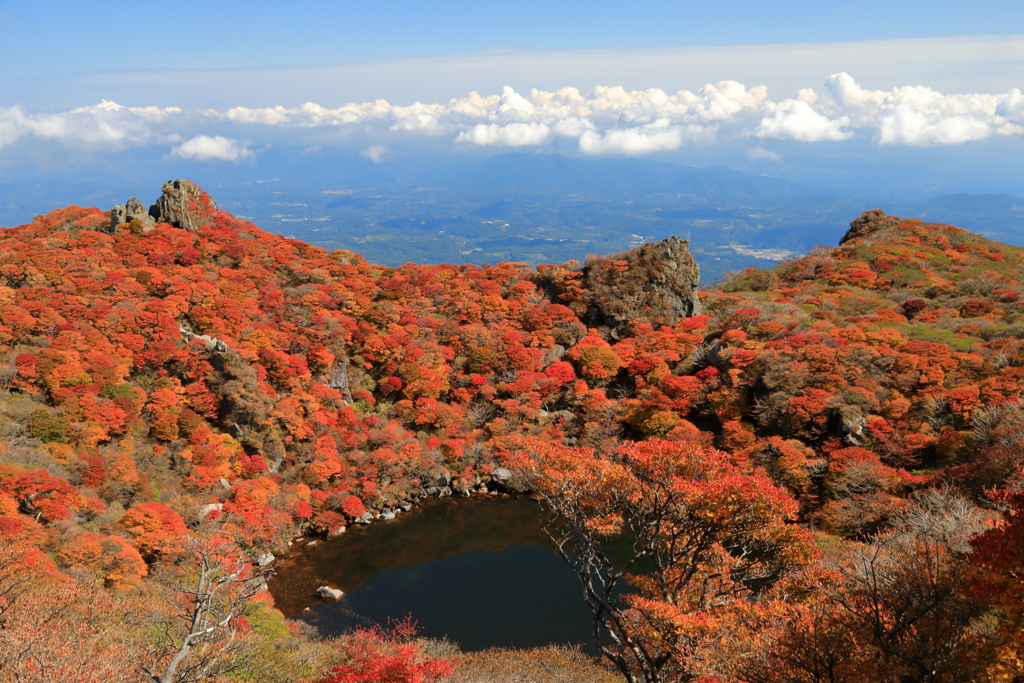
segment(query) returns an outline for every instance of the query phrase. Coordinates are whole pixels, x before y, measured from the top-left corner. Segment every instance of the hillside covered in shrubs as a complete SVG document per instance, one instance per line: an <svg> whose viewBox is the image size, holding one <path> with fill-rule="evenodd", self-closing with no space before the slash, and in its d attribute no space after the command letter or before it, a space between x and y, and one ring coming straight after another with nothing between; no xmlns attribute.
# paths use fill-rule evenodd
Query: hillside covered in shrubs
<svg viewBox="0 0 1024 683"><path fill-rule="evenodd" d="M628 472L640 500L652 482L693 482L714 519L729 496L761 500L771 531L729 530L689 556L709 576L732 565L739 537L787 559L705 601L631 580L644 597L626 605L621 637L668 654L654 670L634 651L618 669L633 680L776 681L1010 681L1021 675L1020 532L1016 521L1024 448L1023 251L956 228L867 212L841 242L697 292L696 263L678 238L615 255L533 269L523 264L374 266L355 253L324 249L268 233L223 211L195 184L177 180L148 214L137 201L111 211L70 206L0 233L0 681L433 680L459 675L459 656L403 632L366 632L334 642L320 641L274 610L263 578L296 535L325 534L399 513L424 496L536 491L556 502L570 484L585 493ZM626 503L596 499L577 521L599 535L632 530ZM866 585L864 567L883 562L915 571ZM218 595L197 631L199 585ZM690 490L679 500L697 510Z"/></svg>

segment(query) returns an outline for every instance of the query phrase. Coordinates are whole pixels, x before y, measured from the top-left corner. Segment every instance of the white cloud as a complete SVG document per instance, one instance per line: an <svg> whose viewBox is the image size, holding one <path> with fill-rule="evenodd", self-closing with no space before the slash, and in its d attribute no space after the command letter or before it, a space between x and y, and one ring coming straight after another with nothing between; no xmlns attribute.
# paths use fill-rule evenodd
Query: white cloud
<svg viewBox="0 0 1024 683"><path fill-rule="evenodd" d="M562 137L578 138L588 131L595 130L595 125L590 121L586 119L581 119L571 115L570 117L556 121L552 126L552 130L554 134Z"/></svg>
<svg viewBox="0 0 1024 683"><path fill-rule="evenodd" d="M997 135L1018 135L1024 133L1024 100L1019 89L1014 88L1003 94L974 93L945 95L925 86L904 86L885 91L863 89L848 73L838 73L826 79L825 89L830 98L823 106L826 112L841 113L849 117L852 126L874 130L874 141L881 145L912 145L917 146L956 145Z"/></svg>
<svg viewBox="0 0 1024 683"><path fill-rule="evenodd" d="M456 138L456 142L467 142L478 145L517 146L533 146L542 144L550 138L551 132L547 125L540 123L511 123L503 125L492 124L488 125L479 124L470 129L460 132Z"/></svg>
<svg viewBox="0 0 1024 683"><path fill-rule="evenodd" d="M17 107L4 110L0 110L0 148L13 143L23 135L20 124L24 117L21 109Z"/></svg>
<svg viewBox="0 0 1024 683"><path fill-rule="evenodd" d="M812 109L810 104L802 100L787 100L778 105L771 117L764 117L754 133L755 137L785 140L792 140L804 142L833 141L848 139L854 135L853 131L842 130L850 124L850 117L844 116L831 120Z"/></svg>
<svg viewBox="0 0 1024 683"><path fill-rule="evenodd" d="M386 146L380 145L373 145L360 152L361 156L371 159L375 163L379 163L390 150Z"/></svg>
<svg viewBox="0 0 1024 683"><path fill-rule="evenodd" d="M216 112L210 112L234 123L293 126L302 127L314 127L324 125L337 125L381 118L392 108L386 100L378 100L372 103L350 104L334 109L325 108L310 101L296 108L275 107L251 109L244 107L234 107L221 116Z"/></svg>
<svg viewBox="0 0 1024 683"><path fill-rule="evenodd" d="M1012 88L1000 102L996 109L996 114L1010 121L1024 124L1024 95L1018 88Z"/></svg>
<svg viewBox="0 0 1024 683"><path fill-rule="evenodd" d="M590 131L612 141L608 149L620 147L613 141L652 137L659 140L652 148L663 149L669 138L681 141L704 135L719 122L734 122L755 116L769 102L765 87L747 88L734 80L704 86L696 92L683 91L673 94L654 88L643 91L628 91L620 86L610 87L600 86L584 96L575 88L564 88L551 92L534 89L527 96L506 85L500 95L482 96L476 92L444 104L426 104L418 102L408 106L395 106L383 100L364 104L350 104L331 110L309 103L297 108L230 109L225 116L231 123L299 128L353 124L386 126L390 132L433 135L454 135L457 141L481 145L514 146L543 144L553 135L578 138ZM679 127L679 130L639 130L652 124L656 128Z"/></svg>
<svg viewBox="0 0 1024 683"><path fill-rule="evenodd" d="M508 86L491 95L476 92L445 102L417 102L399 106L382 99L330 108L309 102L297 107L231 108L224 111L122 106L110 101L57 114L30 114L18 107L0 109L0 148L23 139L46 140L69 146L116 150L132 146L173 145L172 154L180 158L239 161L254 153L236 138L272 143L287 141L304 145L358 144L369 158L379 160L388 146L416 136L440 137L475 146L516 147L542 146L561 138L574 140L582 154L638 155L678 149L686 145L759 138L808 143L845 140L857 136L871 139L878 145L956 145L997 135L1024 135L1024 95L1016 87L1000 94L976 93L945 95L927 86L915 85L878 90L862 87L852 76L842 71L826 78L822 89L799 88L794 98L772 99L764 86L749 87L735 80L724 80L695 89L670 92L657 88L631 91L621 86L598 86L585 93L574 87L519 92Z"/></svg>
<svg viewBox="0 0 1024 683"><path fill-rule="evenodd" d="M172 148L171 155L178 158L202 161L217 160L236 162L253 156L253 152L244 145L235 140L218 135L212 137L204 135L197 135L189 140Z"/></svg>
<svg viewBox="0 0 1024 683"><path fill-rule="evenodd" d="M579 137L579 148L582 153L593 155L618 154L629 155L639 155L662 151L679 149L687 138L692 139L704 136L711 131L695 125L685 127L671 124L670 119L660 119L652 123L640 127L609 130L603 134L592 131L586 131Z"/></svg>
<svg viewBox="0 0 1024 683"><path fill-rule="evenodd" d="M155 125L166 123L179 116L182 112L180 108L134 107L125 107L103 99L100 104L55 114L27 114L21 107L0 108L0 148L22 138L34 138L53 141L70 146L112 150L176 140L173 133L162 134L155 129Z"/></svg>
<svg viewBox="0 0 1024 683"><path fill-rule="evenodd" d="M781 155L774 151L759 145L754 147L750 148L745 151L745 155L752 160L768 160L780 163L784 160Z"/></svg>
<svg viewBox="0 0 1024 683"><path fill-rule="evenodd" d="M905 104L899 104L889 113L879 118L876 139L880 145L951 145L987 138L993 134L992 127L985 121L973 116L955 116L943 118L928 115Z"/></svg>

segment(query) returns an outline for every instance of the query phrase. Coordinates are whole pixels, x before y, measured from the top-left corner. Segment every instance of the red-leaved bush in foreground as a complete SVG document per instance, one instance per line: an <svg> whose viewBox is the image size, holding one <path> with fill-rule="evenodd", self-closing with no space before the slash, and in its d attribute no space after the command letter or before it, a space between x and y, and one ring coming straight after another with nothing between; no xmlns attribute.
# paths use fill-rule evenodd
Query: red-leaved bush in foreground
<svg viewBox="0 0 1024 683"><path fill-rule="evenodd" d="M333 668L329 676L321 679L317 683L438 683L453 673L453 665L445 659L430 657L414 639L419 630L415 621L407 617L401 620L392 621L387 629L378 627L357 629L346 646L346 662Z"/></svg>

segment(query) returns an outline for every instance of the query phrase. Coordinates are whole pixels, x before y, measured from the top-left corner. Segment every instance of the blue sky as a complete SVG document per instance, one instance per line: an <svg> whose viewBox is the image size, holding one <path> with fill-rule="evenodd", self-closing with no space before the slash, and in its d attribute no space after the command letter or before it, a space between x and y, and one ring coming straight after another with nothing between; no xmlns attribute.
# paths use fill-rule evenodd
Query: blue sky
<svg viewBox="0 0 1024 683"><path fill-rule="evenodd" d="M166 163L258 164L264 150L281 145L346 148L375 162L394 160L413 147L460 153L555 150L575 155L671 155L682 162L712 159L718 149L779 174L795 156L882 164L893 149L930 148L929 163L954 166L969 157L975 165L995 167L1020 155L1024 136L1024 6L1019 0L899 2L754 1L621 3L601 0L579 3L524 0L513 3L455 2L202 2L50 1L0 0L0 180L100 164L112 166L132 150L156 154Z"/></svg>
<svg viewBox="0 0 1024 683"><path fill-rule="evenodd" d="M182 0L173 3L101 0L91 2L5 0L0 3L0 83L0 104L61 105L61 89L89 74L142 70L223 69L317 66L374 60L421 58L507 48L523 50L572 50L856 41L983 35L1024 34L1024 3L1014 0L857 1L853 2L730 0L716 2L654 1L635 3L605 0L573 3L531 0L508 3L450 0L442 3L386 0L372 2L251 0L202 2Z"/></svg>
<svg viewBox="0 0 1024 683"><path fill-rule="evenodd" d="M89 71L140 68L221 68L327 64L365 60L432 56L502 47L538 50L844 41L972 35L1001 35L1024 32L1024 4L1011 0L965 1L961 0L901 1L860 0L856 2L729 0L716 2L652 1L633 3L605 0L573 3L531 0L508 3L450 0L443 3L387 0L373 2L248 0L202 2L183 0L174 3L101 0L91 2L7 0L1 3L4 63L34 76L53 76Z"/></svg>

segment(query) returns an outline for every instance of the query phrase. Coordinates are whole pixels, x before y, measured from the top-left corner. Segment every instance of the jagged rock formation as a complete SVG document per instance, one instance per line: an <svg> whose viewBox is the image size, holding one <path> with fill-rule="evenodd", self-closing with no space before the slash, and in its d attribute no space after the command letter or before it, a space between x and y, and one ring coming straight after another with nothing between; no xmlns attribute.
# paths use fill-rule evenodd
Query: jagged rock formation
<svg viewBox="0 0 1024 683"><path fill-rule="evenodd" d="M155 228L155 220L146 209L140 200L132 196L124 205L119 205L112 207L111 214L110 232L113 233L119 224L130 223L137 220L141 222L141 230L147 232Z"/></svg>
<svg viewBox="0 0 1024 683"><path fill-rule="evenodd" d="M110 232L114 233L119 225L138 221L142 224L135 226L144 232L154 229L157 223L167 223L175 227L195 232L200 226L212 224L212 215L218 208L214 199L192 181L180 179L166 182L162 188L162 195L147 211L141 201L132 196L124 205L116 205L111 210Z"/></svg>
<svg viewBox="0 0 1024 683"><path fill-rule="evenodd" d="M850 228L840 241L839 244L843 244L850 240L864 236L878 231L882 229L897 226L900 220L898 217L887 215L883 210L876 208L864 212L850 223Z"/></svg>
<svg viewBox="0 0 1024 683"><path fill-rule="evenodd" d="M178 180L165 183L162 188L162 195L150 209L150 213L159 222L164 222L185 230L194 231L203 225L212 224L208 215L217 210L216 202L199 186L189 180Z"/></svg>
<svg viewBox="0 0 1024 683"><path fill-rule="evenodd" d="M701 314L701 304L697 294L699 279L699 267L689 250L689 241L673 236L659 242L647 243L623 253L588 260L583 269L583 286L589 293L588 309L583 321L590 327L606 326L618 333L624 332L626 327L633 322L646 322L656 325L674 325L679 319Z"/></svg>

